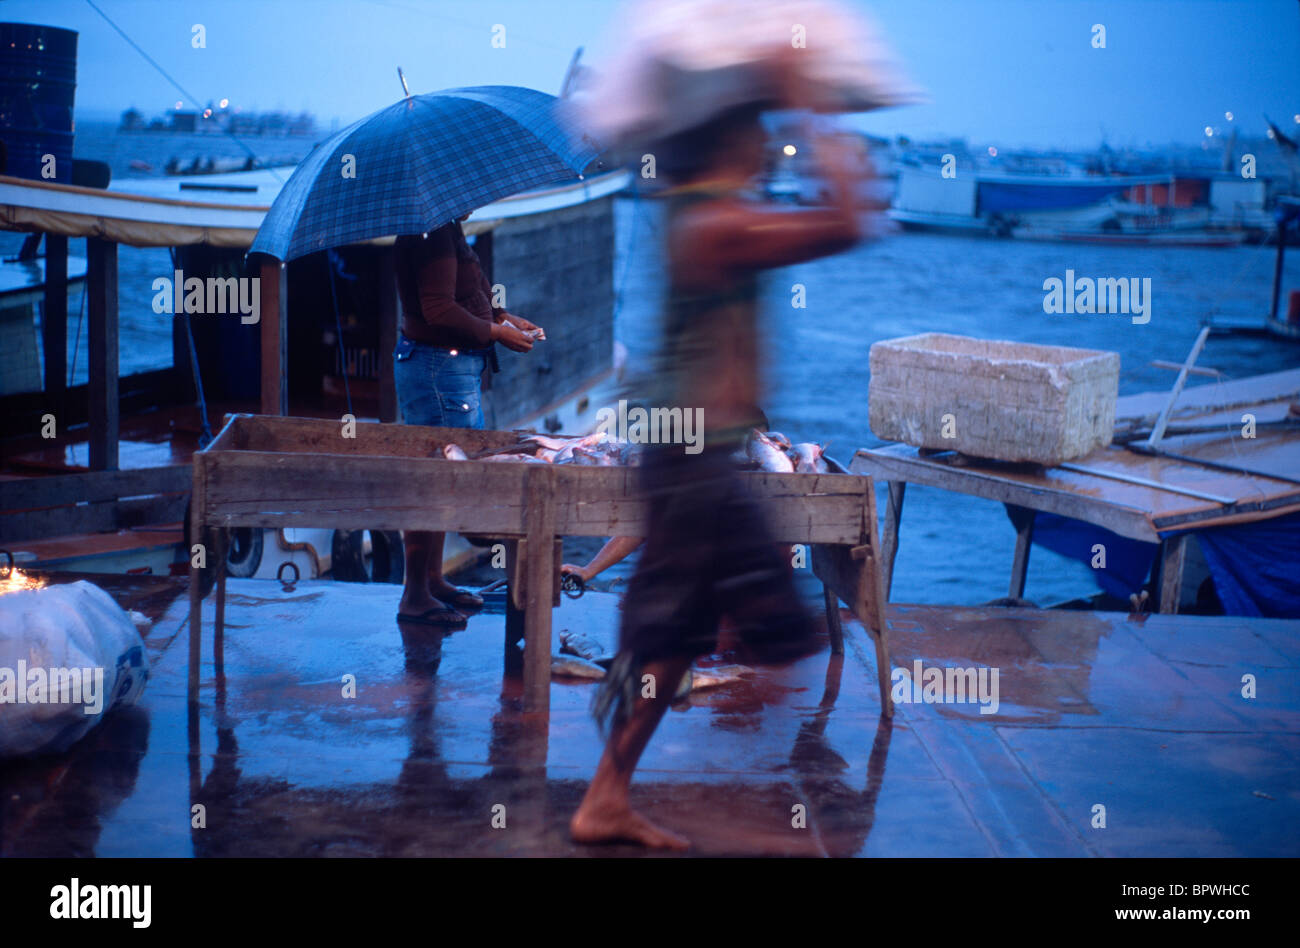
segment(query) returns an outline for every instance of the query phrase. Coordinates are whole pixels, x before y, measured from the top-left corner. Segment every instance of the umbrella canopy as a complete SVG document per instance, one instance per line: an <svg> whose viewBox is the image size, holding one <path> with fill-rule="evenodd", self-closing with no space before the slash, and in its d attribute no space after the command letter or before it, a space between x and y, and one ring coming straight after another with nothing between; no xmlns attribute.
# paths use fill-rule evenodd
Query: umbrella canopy
<svg viewBox="0 0 1300 948"><path fill-rule="evenodd" d="M501 197L559 180L576 178L597 155L597 147L557 112L553 95L510 85L450 89L403 99L343 129L318 146L295 170L268 212L249 251L269 254L286 261L321 250L380 237L427 232Z"/></svg>
<svg viewBox="0 0 1300 948"><path fill-rule="evenodd" d="M906 79L874 23L858 10L827 0L643 0L625 8L625 18L616 25L617 49L575 102L575 112L605 147L637 146L663 139L701 123L733 107L776 97L773 64L779 60L797 65L807 86L816 88L827 112L860 112L923 100L921 90Z"/></svg>

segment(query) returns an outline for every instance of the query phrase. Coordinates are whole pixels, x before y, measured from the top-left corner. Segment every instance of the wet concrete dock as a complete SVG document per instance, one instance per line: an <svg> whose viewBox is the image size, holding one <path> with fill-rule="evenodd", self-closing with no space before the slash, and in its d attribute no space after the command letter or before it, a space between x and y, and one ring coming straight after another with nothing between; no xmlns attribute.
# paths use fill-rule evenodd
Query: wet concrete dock
<svg viewBox="0 0 1300 948"><path fill-rule="evenodd" d="M664 719L633 784L634 806L691 841L696 855L919 856L1297 856L1300 847L1300 622L1154 615L1141 624L1118 614L891 605L890 628L894 667L990 667L999 669L999 708L991 715L968 703L899 703L892 724L881 719L871 643L846 613L847 655L810 658L692 698ZM65 756L0 764L0 856L463 856L638 855L635 846L582 847L569 842L566 828L602 749L588 710L594 684L553 680L550 716L522 714L518 680L502 676L504 616L485 612L437 645L429 636L403 638L394 622L397 586L304 582L288 593L275 582L230 580L223 679L213 666L211 628L206 629L197 756L187 727L184 581L119 578L105 587L157 620L148 638L153 673L140 708L116 713ZM591 593L558 609L554 625L612 638L619 613L615 595ZM1258 696L1242 697L1242 676L1254 675ZM346 675L355 676L355 697L345 697Z"/></svg>

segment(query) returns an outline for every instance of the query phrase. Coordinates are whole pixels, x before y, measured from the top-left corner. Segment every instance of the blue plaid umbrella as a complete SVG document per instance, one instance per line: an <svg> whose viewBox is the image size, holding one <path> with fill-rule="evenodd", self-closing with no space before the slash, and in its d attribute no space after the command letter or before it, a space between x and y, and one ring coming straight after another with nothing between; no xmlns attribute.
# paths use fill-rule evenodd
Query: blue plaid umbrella
<svg viewBox="0 0 1300 948"><path fill-rule="evenodd" d="M269 210L250 249L287 261L321 250L379 237L427 232L498 198L562 179L577 178L598 152L593 142L566 125L555 107L556 97L534 90L509 85L450 89L403 99L334 134L299 164Z"/></svg>

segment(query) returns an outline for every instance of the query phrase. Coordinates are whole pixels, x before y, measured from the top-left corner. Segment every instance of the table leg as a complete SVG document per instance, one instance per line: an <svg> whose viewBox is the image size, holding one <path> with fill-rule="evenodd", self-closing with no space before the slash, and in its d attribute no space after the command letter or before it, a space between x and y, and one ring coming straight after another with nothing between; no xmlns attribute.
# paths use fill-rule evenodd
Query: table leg
<svg viewBox="0 0 1300 948"><path fill-rule="evenodd" d="M230 536L227 531L220 531L215 553L216 561L210 567L216 570L216 590L213 649L215 672L218 681L224 688L224 629L227 571L226 567Z"/></svg>
<svg viewBox="0 0 1300 948"><path fill-rule="evenodd" d="M527 530L527 548L524 565L526 604L525 608L524 711L529 712L549 711L552 644L552 622L554 571L552 551L555 538L555 511L552 499L553 468L539 465L528 470L526 493L528 506L525 518Z"/></svg>
<svg viewBox="0 0 1300 948"><path fill-rule="evenodd" d="M832 655L844 655L843 634L843 628L839 608L839 599L828 584L823 583L824 601L825 605L827 625L830 638Z"/></svg>
<svg viewBox="0 0 1300 948"><path fill-rule="evenodd" d="M194 554L187 549L186 553L190 556L189 591L190 608L189 627L189 660L187 698L191 711L197 708L198 702L201 656L201 640L202 600L201 596L202 574L201 568L194 565ZM198 516L192 512L190 537L199 538L202 534Z"/></svg>
<svg viewBox="0 0 1300 948"><path fill-rule="evenodd" d="M1158 609L1160 613L1176 614L1179 610L1187 540L1189 534L1181 534L1163 540L1161 546L1162 553L1160 572L1160 595Z"/></svg>
<svg viewBox="0 0 1300 948"><path fill-rule="evenodd" d="M524 611L517 606L515 600L516 588L522 575L519 560L523 544L515 540L507 540L506 545L506 567L507 573L504 656L504 673L519 675L523 670L523 654L517 646L518 642L525 637Z"/></svg>
<svg viewBox="0 0 1300 948"><path fill-rule="evenodd" d="M1022 599L1024 594L1035 520L1035 510L1008 504L1007 508L1017 532L1017 536L1011 572L1008 595L1011 599Z"/></svg>
<svg viewBox="0 0 1300 948"><path fill-rule="evenodd" d="M899 534L906 483L902 481L888 481L886 485L888 492L888 497L881 541L881 561L883 593L887 602L891 594L894 564L899 542Z"/></svg>

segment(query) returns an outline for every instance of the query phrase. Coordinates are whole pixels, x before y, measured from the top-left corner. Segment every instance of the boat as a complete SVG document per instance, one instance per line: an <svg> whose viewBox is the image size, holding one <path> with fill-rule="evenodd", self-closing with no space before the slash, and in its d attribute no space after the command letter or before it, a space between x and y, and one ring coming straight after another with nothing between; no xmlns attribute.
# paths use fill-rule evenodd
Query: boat
<svg viewBox="0 0 1300 948"><path fill-rule="evenodd" d="M228 412L288 408L303 416L397 419L390 353L395 340L396 287L383 284L392 238L293 260L282 273L294 292L284 315L283 369L260 367L271 319L264 308L260 327L235 319L188 317L173 320L173 361L169 368L117 378L116 366L91 366L89 383L47 393L37 377L0 399L5 460L0 482L0 534L27 565L87 570L164 572L185 564L183 527L190 457ZM465 227L492 279L510 285L511 304L534 317L557 342L527 362L503 352L501 373L484 396L489 425L575 431L593 423L596 411L617 384L624 357L613 336L613 198L631 181L628 172L618 170L512 196L479 209ZM246 267L245 252L288 174L266 169L205 176L201 182L182 178L125 179L101 190L0 176L0 227L91 238L91 261L73 261L72 279L112 272L116 259L102 250L113 245L169 247L185 277L214 278L260 272ZM400 576L400 537L380 531L244 531L234 539L229 567L238 575L271 575L288 559L306 576L320 576L340 561L340 578L392 581ZM16 482L39 477L45 487L39 512L2 500ZM32 435L56 398L62 434L56 445ZM102 297L89 302L91 326L116 323L115 307ZM562 305L542 287L551 270L564 273L571 289ZM453 541L445 559L449 569L479 554L468 542ZM53 298L61 288L27 277L24 293ZM90 404L100 400L119 406L120 414L96 416ZM331 304L332 279L343 305L336 320ZM86 489L100 483L88 505Z"/></svg>
<svg viewBox="0 0 1300 948"><path fill-rule="evenodd" d="M1268 234L1272 217L1264 210L1268 184L1262 179L1243 179L1220 173L1191 174L1099 175L1079 171L1057 174L1006 172L979 169L945 174L941 167L906 163L900 165L897 194L888 216L905 229L1005 238L1128 245L1232 246Z"/></svg>

